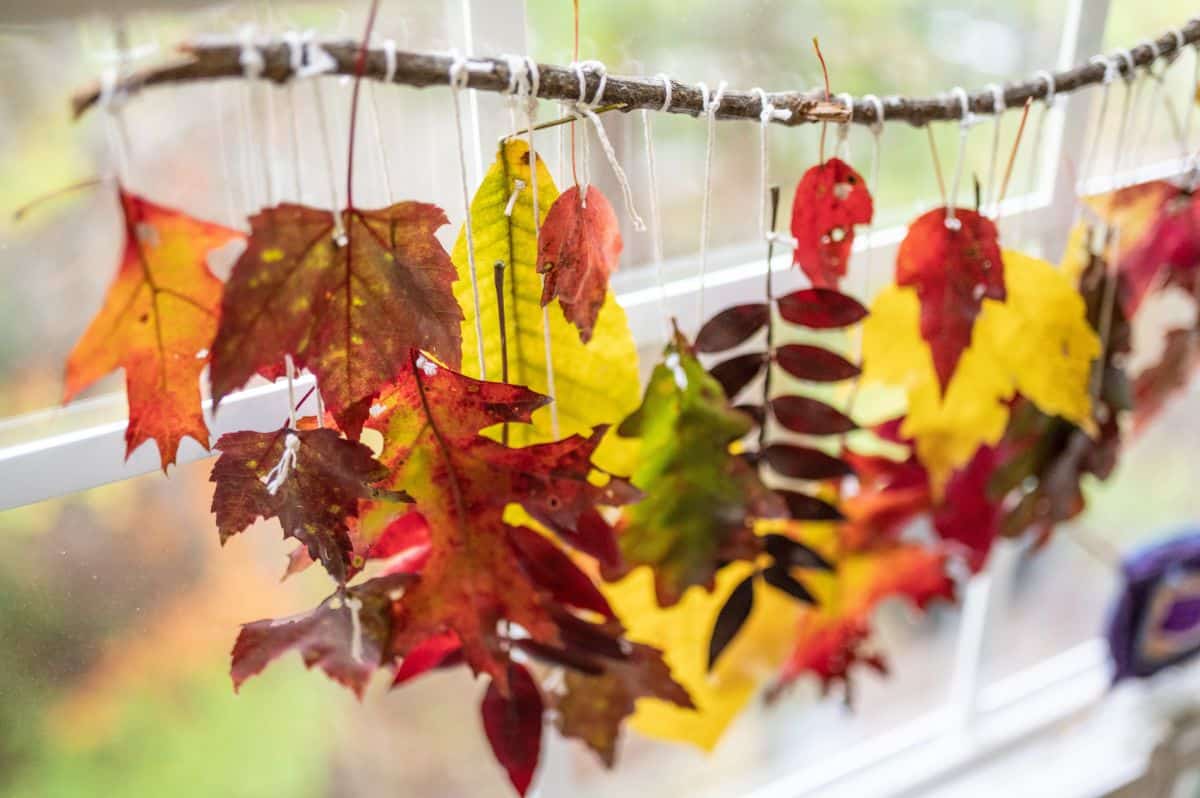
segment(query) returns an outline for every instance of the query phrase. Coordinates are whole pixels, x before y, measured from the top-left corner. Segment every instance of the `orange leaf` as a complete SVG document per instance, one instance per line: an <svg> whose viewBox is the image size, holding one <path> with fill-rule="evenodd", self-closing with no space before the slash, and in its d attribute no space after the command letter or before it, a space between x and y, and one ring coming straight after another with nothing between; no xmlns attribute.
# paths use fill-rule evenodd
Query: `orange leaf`
<svg viewBox="0 0 1200 798"><path fill-rule="evenodd" d="M610 276L617 267L622 246L617 217L605 196L594 186L587 186L584 202L580 199L578 186L574 186L561 194L550 209L541 230L537 269L545 275L541 305L546 306L557 296L566 319L576 326L584 343L590 340L600 309L604 302Z"/></svg>
<svg viewBox="0 0 1200 798"><path fill-rule="evenodd" d="M64 402L68 402L83 389L116 368L125 368L129 415L126 431L127 456L148 439L156 440L163 469L175 462L179 444L185 435L208 447L208 431L201 408L199 376L208 360L208 350L216 330L222 286L205 263L208 252L242 236L240 232L186 216L178 211L154 204L121 188L119 192L126 238L120 264L101 308L71 352L67 364Z"/></svg>

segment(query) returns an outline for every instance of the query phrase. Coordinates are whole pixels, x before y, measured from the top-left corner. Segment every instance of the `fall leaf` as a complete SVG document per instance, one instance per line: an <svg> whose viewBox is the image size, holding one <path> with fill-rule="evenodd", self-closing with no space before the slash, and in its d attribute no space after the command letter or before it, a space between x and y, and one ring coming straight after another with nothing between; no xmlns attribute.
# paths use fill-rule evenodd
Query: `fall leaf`
<svg viewBox="0 0 1200 798"><path fill-rule="evenodd" d="M211 379L215 403L259 372L274 373L287 354L316 375L322 394L344 433L357 439L373 397L407 366L410 350L423 348L454 368L460 363L461 347L459 325L462 315L451 287L456 272L434 233L449 220L434 204L402 202L380 210L347 209L340 212L341 236L330 211L285 203L252 215L249 245L234 267L221 304L221 320L213 346Z"/></svg>
<svg viewBox="0 0 1200 798"><path fill-rule="evenodd" d="M862 177L849 165L837 158L832 158L807 170L797 186L793 203L791 231L797 242L794 259L816 288L836 289L845 275L854 239L854 224L869 224L873 215L872 198Z"/></svg>
<svg viewBox="0 0 1200 798"><path fill-rule="evenodd" d="M735 559L752 559L760 548L752 527L755 518L782 516L786 511L779 499L763 486L753 468L729 451L730 444L747 434L753 426L750 418L730 408L718 382L704 370L679 331L665 349L664 358L651 375L641 406L620 425L620 434L641 439L641 458L631 480L647 497L624 510L619 526L619 542L629 568L646 563L654 568L659 599L664 606L676 603L690 585L711 586L719 566Z"/></svg>
<svg viewBox="0 0 1200 798"><path fill-rule="evenodd" d="M286 427L273 432L240 431L222 435L215 447L221 452L209 479L216 484L212 503L222 544L260 518L278 518L286 536L298 539L314 560L319 560L337 581L345 583L351 564L353 547L347 522L358 515L359 499L383 498L383 492L372 486L387 478L389 470L374 458L370 447L343 438L333 429L291 430ZM389 498L402 501L403 496L393 493Z"/></svg>
<svg viewBox="0 0 1200 798"><path fill-rule="evenodd" d="M1197 271L1200 267L1200 202L1189 192L1179 189L1175 195L1166 198L1145 233L1136 239L1137 243L1119 256L1118 270L1122 277L1122 298L1127 315L1135 313L1145 296L1152 288L1175 283L1191 293L1197 286ZM1123 228L1116 231L1123 239L1127 234Z"/></svg>
<svg viewBox="0 0 1200 798"><path fill-rule="evenodd" d="M504 522L505 506L518 503L529 516L566 540L585 522L601 522L596 505L619 506L637 497L626 482L611 476L604 485L592 485L590 458L604 431L524 448L511 448L479 434L482 429L501 422L525 422L547 399L523 387L476 381L435 364L421 356L378 401L378 409L368 423L385 434L381 460L392 472L391 487L408 491L429 526L431 552L418 581L396 605L391 651L404 657L430 639L452 631L459 639L466 662L477 672L488 672L506 690L510 645L497 624L518 625L533 642L559 647L565 607L597 610L597 595L586 590L568 596L564 585L580 584L580 576L562 576L564 558L547 565L547 558L527 536Z"/></svg>
<svg viewBox="0 0 1200 798"><path fill-rule="evenodd" d="M626 659L611 662L604 673L593 675L577 670L568 670L564 677L565 692L555 699L554 705L558 712L557 725L563 735L581 740L598 755L607 767L614 767L617 738L624 720L634 713L640 699L652 699L684 709L693 709L694 705L687 691L674 680L661 652L650 646L633 643Z"/></svg>
<svg viewBox="0 0 1200 798"><path fill-rule="evenodd" d="M1189 385L1200 363L1200 328L1173 328L1166 333L1164 349L1159 361L1138 374L1133 383L1134 431L1138 432L1154 419L1169 400Z"/></svg>
<svg viewBox="0 0 1200 798"><path fill-rule="evenodd" d="M1086 316L1084 300L1065 276L1049 264L1008 250L1004 255L1008 280L1008 298L1003 303L984 298L971 346L965 351L944 393L927 346L921 340L919 299L914 289L892 286L879 294L863 327L863 379L902 387L907 391L908 411L900 433L913 441L919 462L928 470L935 502L940 500L946 481L955 470L966 465L982 445L995 445L1005 433L1011 400L1018 392L1046 412L1087 427L1092 409L1088 391L1092 362L1099 352L1099 341Z"/></svg>
<svg viewBox="0 0 1200 798"><path fill-rule="evenodd" d="M578 328L581 341L586 344L591 338L596 321L608 291L609 278L618 265L622 245L617 218L607 198L595 186L587 186L583 200L576 185L559 196L550 209L541 228L540 250L538 254L537 271L545 276L541 302L544 307L557 297L566 319Z"/></svg>
<svg viewBox="0 0 1200 798"><path fill-rule="evenodd" d="M201 406L199 377L208 360L208 351L217 327L222 284L209 270L205 258L211 250L243 237L241 233L215 224L200 221L120 189L118 194L121 205L125 238L120 262L102 306L68 356L64 402L70 402L80 391L116 368L125 368L129 418L125 433L127 456L149 438L157 442L162 468L174 463L181 439L189 436L207 448L210 439Z"/></svg>
<svg viewBox="0 0 1200 798"><path fill-rule="evenodd" d="M531 783L540 755L543 707L541 692L526 668L519 665L509 665L508 691L500 690L495 681L490 684L481 706L484 728L493 752L507 772L511 782L519 794L524 795Z"/></svg>
<svg viewBox="0 0 1200 798"><path fill-rule="evenodd" d="M256 621L243 626L232 651L232 679L237 689L249 678L259 673L271 662L290 650L299 650L307 667L319 666L333 679L350 688L360 699L373 672L390 659L387 646L392 624L391 606L394 599L412 579L410 575L395 574L366 581L360 585L339 590L327 598L313 611L285 619Z"/></svg>
<svg viewBox="0 0 1200 798"><path fill-rule="evenodd" d="M503 371L498 302L488 277L495 263L504 263L504 313L507 347L508 381L548 394L541 279L538 273L528 146L521 140L506 140L471 203L476 265L481 270L479 300L487 376L499 380ZM558 306L547 306L555 383L558 428L561 436L585 432L600 424L615 424L637 405L639 382L637 349L623 311L609 290L586 345ZM475 300L472 292L464 227L451 254L459 275L454 291L466 314L462 327L465 374L480 378L475 323ZM516 445L547 441L555 438L550 407L535 412L532 425L511 425L508 442ZM613 472L629 473L636 447L610 434L596 455L597 461ZM537 159L538 211L543 223L558 194L543 160ZM505 213L516 192L510 214Z"/></svg>
<svg viewBox="0 0 1200 798"><path fill-rule="evenodd" d="M972 342L973 330L984 299L1003 301L1006 297L1004 267L998 242L998 233L993 222L980 214L966 209L957 209L953 223L947 219L945 208L936 208L918 218L910 227L898 250L896 268L896 286L915 288L920 301L920 331L930 348L940 391L945 394L962 355Z"/></svg>

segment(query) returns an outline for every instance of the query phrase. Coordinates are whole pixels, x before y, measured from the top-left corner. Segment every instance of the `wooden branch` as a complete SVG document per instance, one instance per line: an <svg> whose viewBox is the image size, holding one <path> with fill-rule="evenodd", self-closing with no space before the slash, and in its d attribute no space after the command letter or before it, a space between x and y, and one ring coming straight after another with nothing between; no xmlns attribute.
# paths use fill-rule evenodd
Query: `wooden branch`
<svg viewBox="0 0 1200 798"><path fill-rule="evenodd" d="M244 78L240 60L242 45L231 40L186 44L175 61L128 74L113 87L116 96L131 94L149 86L222 78ZM671 80L671 107L663 109L665 94L662 82L653 78L608 76L602 101L627 111L642 108L697 116L703 113L703 97L699 87ZM823 91L768 92L769 103L792 112L789 119L773 121L786 125L821 122L877 123L875 105L855 98L851 112L842 103L825 101ZM960 119L960 100L950 94L927 98L887 97L882 100L886 122L903 121L920 126L932 121ZM1107 57L1124 78L1132 78L1137 69L1178 55L1180 46L1200 43L1200 18L1179 28L1180 38L1173 31L1129 50L1132 68L1120 58ZM415 87L446 85L454 57L446 54L397 51L392 82ZM508 89L510 72L504 58L469 58L466 69L468 88L501 93ZM579 99L579 83L574 69L541 63L539 98L570 101ZM255 43L264 61L262 77L282 84L295 77L291 64L291 48L282 41ZM1088 63L1053 75L1055 94L1061 95L1103 82L1107 69L1104 63ZM760 119L761 102L756 92L726 91L716 115L720 119ZM1021 107L1027 99L1045 99L1049 88L1041 78L1005 85L1004 98L1006 108ZM322 42L320 46L336 62L329 74L352 75L359 45L352 41ZM388 72L384 48L372 48L368 54L364 77L382 81ZM95 84L75 94L72 103L76 118L100 101L101 87ZM968 94L968 108L975 114L994 114L994 97L989 89ZM594 98L601 76L589 70L585 74L588 100Z"/></svg>

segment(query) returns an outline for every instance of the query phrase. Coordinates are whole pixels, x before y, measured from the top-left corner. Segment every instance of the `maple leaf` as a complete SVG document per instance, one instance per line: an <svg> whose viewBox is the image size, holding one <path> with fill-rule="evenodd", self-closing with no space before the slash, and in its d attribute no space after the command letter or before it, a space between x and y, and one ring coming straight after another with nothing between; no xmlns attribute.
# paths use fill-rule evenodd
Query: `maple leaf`
<svg viewBox="0 0 1200 798"><path fill-rule="evenodd" d="M654 567L659 600L664 606L676 603L686 588L693 585L711 586L718 567L732 560L754 558L761 546L753 531L753 519L786 515L782 502L761 483L754 468L728 451L731 444L752 430L751 418L730 408L718 382L703 369L685 338L677 331L664 351L664 360L652 372L641 406L619 426L619 434L641 438L641 457L631 480L647 497L624 510L619 525L619 543L629 567L645 563Z"/></svg>
<svg viewBox="0 0 1200 798"><path fill-rule="evenodd" d="M624 312L611 290L607 292L586 345L559 305L546 306L555 385L552 392L547 373L547 346L543 327L542 280L537 271L538 251L534 227L533 188L528 145L519 139L505 140L471 203L475 261L480 272L478 301L487 377L500 379L507 360L507 380L544 394L554 393L557 427L550 406L533 413L532 424L509 425L508 442L515 445L549 441L564 435L587 432L601 424L615 424L637 406L640 384L637 349ZM454 291L466 315L461 327L464 351L463 372L479 378L475 307L464 225L451 254L459 275ZM610 434L596 453L596 461L612 472L629 473L636 445ZM546 225L548 212L559 195L543 159L536 159L538 219ZM503 263L504 326L506 347L501 346L500 305L489 277L494 264Z"/></svg>
<svg viewBox="0 0 1200 798"><path fill-rule="evenodd" d="M343 438L333 429L291 430L286 427L273 432L239 431L223 435L215 446L220 452L209 480L216 483L212 504L222 544L260 518L278 517L286 537L294 537L304 545L310 557L321 562L335 580L344 583L351 567L352 543L347 522L358 515L359 500L386 498L401 502L403 494L387 493L373 486L388 477L388 469L375 459L369 446Z"/></svg>
<svg viewBox="0 0 1200 798"><path fill-rule="evenodd" d="M537 269L545 278L541 302L544 307L557 297L566 319L578 328L581 341L586 343L591 339L596 321L607 294L610 275L617 267L622 246L617 217L606 197L595 186L588 186L582 200L577 186L573 186L559 196L551 208L542 227Z"/></svg>
<svg viewBox="0 0 1200 798"><path fill-rule="evenodd" d="M220 310L221 283L207 267L206 256L212 250L244 236L240 232L189 217L178 211L151 202L122 189L118 191L125 237L120 261L102 307L69 354L63 402L70 402L80 391L116 368L125 368L129 418L125 433L127 457L146 440L156 440L163 469L174 462L181 439L189 436L207 448L209 437L201 406L199 376L207 361Z"/></svg>
<svg viewBox="0 0 1200 798"><path fill-rule="evenodd" d="M488 672L504 692L510 648L497 624L518 625L535 643L561 645L560 628L566 607L596 611L598 596L580 587L581 575L562 575L565 557L546 568L546 555L522 532L504 522L505 507L514 503L549 530L570 541L578 528L593 522L607 526L597 511L597 504L619 506L637 497L626 481L611 476L604 485L592 484L590 459L604 431L601 427L588 438L577 435L555 442L514 449L479 434L482 429L498 423L525 422L547 399L523 387L476 381L419 357L378 400L379 411L368 423L385 434L381 461L392 470L391 487L409 492L429 526L430 554L418 581L396 605L391 651L404 657L430 639L451 631L459 640L465 660L476 672ZM578 594L567 594L573 584Z"/></svg>
<svg viewBox="0 0 1200 798"><path fill-rule="evenodd" d="M946 208L936 208L918 218L910 227L898 250L896 268L897 286L914 287L920 300L920 331L930 348L940 391L945 393L961 357L971 343L975 323L984 299L1003 301L1006 297L1004 267L998 242L998 233L993 222L980 214L966 209L957 209L954 224L946 219Z"/></svg>
<svg viewBox="0 0 1200 798"><path fill-rule="evenodd" d="M1003 255L1008 275L1008 297L1003 303L984 298L971 346L965 351L948 386L944 390L919 329L920 301L913 289L894 286L879 293L863 326L863 381L903 387L909 406L900 433L914 443L918 460L928 470L935 501L939 500L949 475L966 465L982 445L995 445L1005 433L1011 400L1018 392L1047 412L1087 427L1092 404L1088 392L1092 361L1100 352L1099 339L1088 320L1086 305L1077 288L1053 265L1007 250Z"/></svg>
<svg viewBox="0 0 1200 798"><path fill-rule="evenodd" d="M307 667L319 666L333 679L344 685L361 697L372 674L389 661L388 642L392 626L391 605L413 578L409 574L392 574L367 581L357 586L342 588L327 598L313 611L284 619L256 621L243 626L232 651L232 679L237 689L249 678L259 673L271 662L290 650L299 650Z"/></svg>
<svg viewBox="0 0 1200 798"><path fill-rule="evenodd" d="M631 644L627 659L612 661L602 673L591 674L578 670L568 670L564 677L564 692L555 699L554 706L558 711L557 726L563 735L581 740L596 753L607 767L612 768L615 762L616 742L625 719L634 713L639 699L655 699L683 709L694 709L695 705L687 691L675 681L661 651L648 645Z"/></svg>
<svg viewBox="0 0 1200 798"><path fill-rule="evenodd" d="M872 198L862 177L841 159L832 158L807 170L797 185L793 203L791 231L797 242L794 259L816 288L836 289L845 275L854 239L854 225L870 223L873 215Z"/></svg>
<svg viewBox="0 0 1200 798"><path fill-rule="evenodd" d="M463 317L452 290L455 270L434 232L448 221L443 210L427 203L403 202L378 210L347 209L339 213L344 233L339 237L333 213L292 203L263 210L250 218L251 234L246 250L235 264L222 301L220 323L213 346L211 381L215 403L259 372L274 373L287 354L293 356L298 367L311 369L340 428L352 438L357 438L373 397L407 366L411 349L425 349L453 367L460 363L461 345L459 323Z"/></svg>

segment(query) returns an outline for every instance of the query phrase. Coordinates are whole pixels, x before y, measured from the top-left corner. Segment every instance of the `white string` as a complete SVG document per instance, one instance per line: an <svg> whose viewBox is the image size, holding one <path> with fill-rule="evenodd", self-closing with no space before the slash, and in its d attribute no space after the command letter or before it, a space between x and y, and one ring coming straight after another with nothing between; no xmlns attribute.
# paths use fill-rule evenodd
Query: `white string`
<svg viewBox="0 0 1200 798"><path fill-rule="evenodd" d="M657 289L660 310L659 314L664 330L664 336L669 336L670 328L667 309L665 280L663 273L664 253L661 215L659 208L656 164L651 120L649 109L642 109L641 113L647 169L648 187L648 195L650 210L650 228ZM663 73L659 73L654 77L663 84L665 99L660 111L665 112L669 109L672 91L670 78Z"/></svg>
<svg viewBox="0 0 1200 798"><path fill-rule="evenodd" d="M646 231L646 225L634 207L632 190L626 174L620 164L600 118L592 109L601 103L607 80L607 73L605 65L598 61L587 61L572 64L580 86L580 97L574 106L591 121L599 141L621 189L626 210L636 231L642 232ZM599 82L595 93L590 103L586 99L586 84L585 69L589 69L599 75Z"/></svg>
<svg viewBox="0 0 1200 798"><path fill-rule="evenodd" d="M854 107L853 95L844 92L836 95L836 99L848 109L850 115L845 122L839 122L836 129L835 156L845 161L850 161L849 140L849 134Z"/></svg>
<svg viewBox="0 0 1200 798"><path fill-rule="evenodd" d="M1115 59L1100 55L1092 56L1091 63L1103 65L1105 70L1102 82L1101 102L1091 144L1083 163L1079 178L1077 193L1082 194L1086 189L1087 182L1092 175L1092 171L1099 147L1100 139L1108 109L1111 85L1115 77L1119 74Z"/></svg>
<svg viewBox="0 0 1200 798"><path fill-rule="evenodd" d="M303 204L303 188L302 181L298 103L295 86L296 81L289 81L286 89L289 107L290 129L289 142L291 151L293 171L293 189L295 201ZM294 31L285 31L282 38L289 48L289 67L294 75L299 75L303 65L303 49L300 35Z"/></svg>
<svg viewBox="0 0 1200 798"><path fill-rule="evenodd" d="M255 130L253 108L253 94L256 82L265 68L264 58L254 42L255 29L251 24L239 29L240 48L239 61L245 80L241 94L242 112L246 145L244 152L247 183L258 184L251 199L249 191L247 212L252 212L260 206L269 206L271 202L270 172L267 164L269 157L269 142ZM256 179L251 180L249 164L257 159L259 168ZM251 151L256 145L259 151L256 159Z"/></svg>
<svg viewBox="0 0 1200 798"><path fill-rule="evenodd" d="M467 60L461 56L457 50L450 51L453 60L448 72L448 77L454 113L457 137L462 195L465 215L464 230L475 315L475 327L477 342L477 350L480 378L487 380L481 312L480 294L478 284L467 172L464 136L459 97L460 91L467 86L468 79Z"/></svg>
<svg viewBox="0 0 1200 798"><path fill-rule="evenodd" d="M869 190L872 196L878 200L878 190L880 174L881 140L884 127L885 112L882 101L875 94L868 94L863 97L863 101L874 108L875 114L875 119L870 125L870 131L872 135L872 164ZM874 213L868 222L865 231L866 254L863 293L864 300L870 300L871 271L873 255L872 238Z"/></svg>
<svg viewBox="0 0 1200 798"><path fill-rule="evenodd" d="M960 101L960 132L958 152L951 192L947 206L945 224L948 229L957 230L961 228L961 223L956 217L956 204L965 162L967 137L969 130L977 121L975 115L970 111L968 95L962 87L955 87L951 92Z"/></svg>
<svg viewBox="0 0 1200 798"><path fill-rule="evenodd" d="M703 112L707 118L707 129L705 155L704 178L702 192L702 209L700 235L700 248L699 257L700 261L698 303L698 327L704 323L704 284L707 265L707 254L710 220L711 192L711 171L715 132L715 117L727 84L721 80L716 91L711 93L705 83L698 83L703 101Z"/></svg>
<svg viewBox="0 0 1200 798"><path fill-rule="evenodd" d="M386 147L384 143L377 96L373 82L369 87L369 104L372 128L377 144L377 151L380 167L380 171L386 199L386 204L391 205L394 201L395 196L393 190L390 177L391 169Z"/></svg>
<svg viewBox="0 0 1200 798"><path fill-rule="evenodd" d="M347 238L340 209L337 184L327 120L320 83L315 80L310 82L313 90L313 98L317 117L321 148L324 158L329 191L331 212L334 228L334 240L339 247L347 244Z"/></svg>
<svg viewBox="0 0 1200 798"><path fill-rule="evenodd" d="M301 443L299 438L293 431L289 430L285 438L284 447L279 460L273 468L264 476L260 478L270 495L274 496L286 481L291 472L296 468L299 448Z"/></svg>
<svg viewBox="0 0 1200 798"><path fill-rule="evenodd" d="M1118 179L1119 171L1124 153L1126 135L1129 124L1133 103L1139 84L1135 81L1136 76L1130 51L1126 51L1117 54L1124 59L1129 69L1128 75L1123 74L1125 89L1119 126L1114 150L1111 174L1114 182Z"/></svg>
<svg viewBox="0 0 1200 798"><path fill-rule="evenodd" d="M1154 72L1154 67L1162 54L1156 42L1152 40L1146 40L1141 45L1150 47L1151 53L1151 59L1144 67L1144 73L1143 82L1154 81L1150 91L1146 115L1146 122L1141 135L1135 139L1135 155L1132 160L1136 164L1142 162L1144 151L1153 130L1156 115L1155 110L1159 100L1165 80L1166 71L1175 58L1168 56L1159 72ZM1133 119L1139 119L1136 106L1133 113Z"/></svg>
<svg viewBox="0 0 1200 798"><path fill-rule="evenodd" d="M776 109L763 89L756 87L750 91L758 95L760 103L760 170L759 193L759 227L760 237L766 239L770 233L767 206L769 171L768 129L771 122L776 119L783 120L790 119L792 112L788 109Z"/></svg>
<svg viewBox="0 0 1200 798"><path fill-rule="evenodd" d="M998 84L992 83L987 88L992 92L993 100L993 133L987 180L987 190L985 194L987 206L991 207L994 203L998 203L996 179L996 174L998 163L1003 112L1006 108L1003 88ZM992 208L993 216L998 216L999 210L998 205Z"/></svg>
<svg viewBox="0 0 1200 798"><path fill-rule="evenodd" d="M99 106L106 111L105 120L105 133L109 148L114 160L114 166L118 183L124 185L129 178L129 162L125 129L120 113L125 97L117 88L120 82L119 68L115 66L106 68L101 73L101 89L99 99Z"/></svg>
<svg viewBox="0 0 1200 798"><path fill-rule="evenodd" d="M1042 153L1042 146L1046 119L1055 107L1057 102L1055 77L1048 71L1042 70L1035 73L1035 78L1044 82L1046 86L1046 94L1042 101L1043 107L1039 114L1032 140L1027 177L1027 184L1023 214L1019 217L1017 238L1019 243L1023 242L1026 220L1030 216Z"/></svg>
<svg viewBox="0 0 1200 798"><path fill-rule="evenodd" d="M1187 98L1186 105L1187 109L1184 122L1182 135L1184 146L1184 157L1190 161L1186 166L1190 172L1194 165L1195 157L1191 149L1191 129L1194 110L1196 103L1195 98L1200 91L1200 41L1193 45L1193 89L1191 95Z"/></svg>

